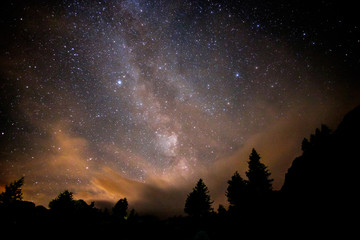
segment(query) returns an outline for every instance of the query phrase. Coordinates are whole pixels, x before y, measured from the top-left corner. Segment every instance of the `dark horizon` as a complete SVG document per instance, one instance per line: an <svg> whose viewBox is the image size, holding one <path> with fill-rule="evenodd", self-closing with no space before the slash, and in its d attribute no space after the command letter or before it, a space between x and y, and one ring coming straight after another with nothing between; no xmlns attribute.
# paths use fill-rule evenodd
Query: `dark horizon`
<svg viewBox="0 0 360 240"><path fill-rule="evenodd" d="M149 213L166 217L183 214L185 199L200 177L209 189L215 208L220 204L227 206L226 192L227 182L236 171L245 176L249 154L254 147L271 173L274 190L280 190L284 183L286 174L295 159L302 155L301 142L323 124L335 131L345 115L360 104L359 57L359 22L355 3L331 1L159 1L136 0L94 2L63 0L29 2L8 0L1 3L0 74L0 193L13 180L25 177L23 189L24 199L47 207L49 202L65 190L73 191L75 199L111 207L120 199L126 197L130 207L141 213Z"/></svg>

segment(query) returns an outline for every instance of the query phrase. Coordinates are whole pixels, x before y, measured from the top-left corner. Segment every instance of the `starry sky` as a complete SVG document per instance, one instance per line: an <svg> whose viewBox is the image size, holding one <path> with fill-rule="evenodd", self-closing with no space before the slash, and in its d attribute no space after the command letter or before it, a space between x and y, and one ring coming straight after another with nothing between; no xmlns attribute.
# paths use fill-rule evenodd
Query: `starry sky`
<svg viewBox="0 0 360 240"><path fill-rule="evenodd" d="M83 1L53 1L1 1L0 74L0 189L13 180L25 175L24 199L45 206L61 192L67 189L73 192L75 197L109 206L119 199L126 196L130 205L140 212L167 214L181 213L187 195L200 177L204 179L216 204L226 204L225 193L226 183L237 169L244 176L252 147L257 150L272 174L274 190L281 188L285 174L293 159L300 154L300 142L324 122L334 130L344 114L360 103L359 65L360 27L354 3L327 1L206 1L165 0Z"/></svg>

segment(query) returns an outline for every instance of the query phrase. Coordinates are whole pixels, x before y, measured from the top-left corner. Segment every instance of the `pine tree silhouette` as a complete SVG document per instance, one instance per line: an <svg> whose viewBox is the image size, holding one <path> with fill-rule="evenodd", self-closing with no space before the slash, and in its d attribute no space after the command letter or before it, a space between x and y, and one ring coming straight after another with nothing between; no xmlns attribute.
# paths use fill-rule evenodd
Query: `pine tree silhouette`
<svg viewBox="0 0 360 240"><path fill-rule="evenodd" d="M257 150L253 149L249 157L249 161L248 164L249 168L247 172L246 171L246 175L248 178L248 183L249 191L253 194L258 195L262 195L271 191L272 191L272 181L274 180L269 178L271 174L267 168L264 164L260 162L260 155L255 151Z"/></svg>
<svg viewBox="0 0 360 240"><path fill-rule="evenodd" d="M228 187L226 192L226 196L230 205L230 210L239 209L244 199L247 195L248 194L247 187L247 181L243 179L237 171L236 171L232 177L228 182Z"/></svg>
<svg viewBox="0 0 360 240"><path fill-rule="evenodd" d="M202 179L199 179L198 183L196 185L193 189L193 190L187 197L184 211L191 216L195 217L199 217L208 216L213 210L212 206L213 201L210 200L210 197L209 192L207 187L204 183Z"/></svg>

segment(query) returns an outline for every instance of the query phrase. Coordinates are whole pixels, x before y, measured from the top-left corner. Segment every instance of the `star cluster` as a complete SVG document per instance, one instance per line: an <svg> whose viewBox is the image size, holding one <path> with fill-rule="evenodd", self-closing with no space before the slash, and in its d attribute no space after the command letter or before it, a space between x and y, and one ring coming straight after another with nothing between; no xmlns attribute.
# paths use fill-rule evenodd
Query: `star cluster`
<svg viewBox="0 0 360 240"><path fill-rule="evenodd" d="M232 165L231 158L252 144L256 146L254 137L295 118L302 124L293 127L309 131L328 116L338 119L337 111L354 105L358 99L358 84L353 78L358 68L358 26L341 8L333 15L336 5L331 2L315 4L259 1L161 1L130 0L126 1L46 1L36 4L16 2L7 4L2 23L6 34L2 41L1 62L2 87L0 185L19 175L26 175L28 197L44 204L61 190L70 188L85 199L115 199L127 194L136 201L142 190L134 194L114 183L120 178L138 184L150 184L161 180L175 186L174 179L186 182L197 178L219 165ZM276 159L266 160L278 181L292 159L280 164ZM296 152L276 146L293 157ZM308 132L302 132L291 137L307 136Z"/></svg>

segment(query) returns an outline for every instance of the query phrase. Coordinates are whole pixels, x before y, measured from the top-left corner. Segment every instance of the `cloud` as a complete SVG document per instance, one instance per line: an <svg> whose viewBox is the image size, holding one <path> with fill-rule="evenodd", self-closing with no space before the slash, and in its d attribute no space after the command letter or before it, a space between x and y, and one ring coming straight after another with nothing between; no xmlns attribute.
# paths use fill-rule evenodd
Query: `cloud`
<svg viewBox="0 0 360 240"><path fill-rule="evenodd" d="M220 157L208 166L200 164L181 164L190 160L178 158L178 162L173 167L162 173L139 154L129 152L124 148L118 145L104 143L100 152L105 153L104 158L121 159L120 164L100 164L94 161L88 161L88 153L91 151L89 141L72 133L65 123L60 122L49 129L51 136L47 139L34 139L46 150L41 152L30 162L23 161L24 168L33 169L26 179L26 185L24 189L25 198L47 206L48 202L66 188L74 192L77 199L83 199L88 202L95 201L98 206L112 206L121 198L127 197L131 208L135 208L140 214L154 214L165 217L183 213L183 209L186 197L191 191L199 178L203 178L209 189L211 197L215 201L213 206L216 210L218 204L227 205L225 194L227 182L236 170L245 178L248 157L253 147L257 150L272 174L275 189L281 188L285 174L293 159L301 153L300 145L303 138L308 136L326 119L334 119L334 112L322 110L320 106L308 106L310 110L319 113L315 116L304 115L298 114L305 111L303 108L294 108L284 114L284 117L271 121L259 131L249 137L243 146L229 156ZM121 164L129 166L129 169L140 169L145 172L143 182L122 171ZM271 116L273 110L268 105L266 115ZM187 170L183 166L193 166ZM98 159L102 163L104 159ZM47 181L46 185L41 183Z"/></svg>
<svg viewBox="0 0 360 240"><path fill-rule="evenodd" d="M244 144L231 154L225 155L219 155L209 164L203 164L197 160L195 152L182 156L176 156L172 165L162 172L138 152L130 151L122 145L103 142L97 145L99 149L93 150L94 145L86 138L74 132L65 120L60 120L43 126L41 121L32 120L35 127L41 127L47 131L46 137L42 136L35 137L31 140L37 143L37 148L32 156L18 154L17 170L25 175L24 198L47 207L50 200L66 189L73 191L76 199L83 199L89 203L94 200L98 206L112 206L121 198L126 197L129 201L130 207L142 214L154 214L165 217L183 213L183 209L186 197L192 190L199 178L203 178L209 189L211 197L215 202L213 206L216 210L219 203L227 205L225 194L227 182L236 170L245 178L248 158L252 148L256 149L262 157L262 161L267 165L274 179L274 189L280 189L283 183L285 174L294 158L301 153L301 142L304 137L308 137L322 123L328 123L333 130L340 120L335 104L332 109L323 109L321 104L315 104L311 101L305 101L304 105L294 107L283 113L282 117L274 118L280 111L267 102L254 104L254 108L258 107L265 110L262 114L264 118L269 120L263 127L248 136ZM227 141L215 141L211 137L199 136L194 133L189 140L194 141L195 146L211 144L226 153ZM209 120L209 126L220 132L217 123ZM230 134L234 137L237 133L227 128L223 136ZM185 151L188 144L177 150ZM13 174L14 178L8 181L16 179L19 175ZM133 176L135 175L142 176L142 180ZM93 160L89 161L89 156L93 156ZM26 160L31 157L31 161Z"/></svg>
<svg viewBox="0 0 360 240"><path fill-rule="evenodd" d="M146 183L127 179L117 172L109 168L104 168L101 173L92 180L92 183L94 187L100 190L104 193L100 201L109 201L114 203L121 198L127 197L130 207L134 207L136 211L142 214L155 214L158 216L169 216L181 213L185 200L188 187L186 182L180 182L176 187L172 181L156 178L150 179Z"/></svg>
<svg viewBox="0 0 360 240"><path fill-rule="evenodd" d="M66 124L60 122L52 128L48 130L51 134L49 138L44 139L40 137L32 140L37 142L41 148L31 157L31 161L21 160L21 167L28 170L25 175L24 196L28 199L46 206L49 201L49 196L55 196L66 189L74 191L81 186L85 186L93 172L91 169L95 169L91 163L87 161L86 155L89 145L87 139L72 135ZM18 156L24 158L27 156Z"/></svg>
<svg viewBox="0 0 360 240"><path fill-rule="evenodd" d="M295 107L284 113L283 117L273 121L255 134L251 135L242 147L238 149L235 153L228 157L218 159L210 169L198 173L199 176L203 176L204 181L208 185L212 199L215 200L214 206L221 204L228 205L225 194L227 186L227 182L236 170L240 173L242 177L246 179L245 173L248 169L248 159L252 149L255 148L261 156L261 160L268 168L272 174L271 176L274 180L273 187L276 191L281 188L284 181L285 174L295 158L301 154L301 143L304 137L309 137L309 135L315 131L315 128L320 127L322 123L326 123L330 128L335 129L340 120L339 116L335 110L325 109L320 105L305 101L303 107ZM268 114L271 114L271 106L267 104ZM316 113L313 116L310 112Z"/></svg>

